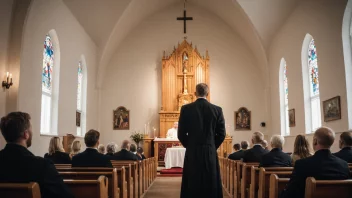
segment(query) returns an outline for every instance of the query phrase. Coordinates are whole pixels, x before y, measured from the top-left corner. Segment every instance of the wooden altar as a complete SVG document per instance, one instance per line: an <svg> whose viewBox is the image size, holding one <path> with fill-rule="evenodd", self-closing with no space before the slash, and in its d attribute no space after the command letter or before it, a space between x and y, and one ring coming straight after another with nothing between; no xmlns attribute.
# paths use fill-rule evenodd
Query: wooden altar
<svg viewBox="0 0 352 198"><path fill-rule="evenodd" d="M200 83L205 83L209 85L209 56L206 50L206 56L201 56L196 47L195 48L185 40L168 56L164 55L162 61L162 102L161 111L159 112L160 118L160 132L159 137L164 138L166 137L167 130L173 127L173 123L178 121L179 117L179 112L182 106L182 105L194 102L196 98L194 94L196 85ZM210 100L210 94L207 99Z"/></svg>
<svg viewBox="0 0 352 198"><path fill-rule="evenodd" d="M164 166L164 160L166 149L172 147L176 146L180 146L181 144L178 140L162 138L154 138L156 139L150 138L145 138L142 140L143 144L144 153L147 158L155 156L156 160L156 166ZM217 152L219 157L227 157L232 151L232 138L230 137L226 137L222 145L218 148Z"/></svg>

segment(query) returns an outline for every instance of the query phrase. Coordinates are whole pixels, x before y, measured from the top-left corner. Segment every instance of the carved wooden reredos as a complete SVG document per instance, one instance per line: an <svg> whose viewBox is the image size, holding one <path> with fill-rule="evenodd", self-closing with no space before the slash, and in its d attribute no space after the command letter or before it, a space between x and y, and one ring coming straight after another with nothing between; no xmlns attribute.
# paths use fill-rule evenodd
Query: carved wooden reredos
<svg viewBox="0 0 352 198"><path fill-rule="evenodd" d="M174 122L178 120L180 108L185 104L193 102L196 98L194 94L196 85L199 83L205 83L209 85L209 56L207 50L205 57L200 55L196 47L194 49L191 42L191 44L184 40L169 56L165 55L165 51L162 61L162 104L160 114L160 137L165 137L168 129L172 127ZM210 94L207 99L210 100Z"/></svg>

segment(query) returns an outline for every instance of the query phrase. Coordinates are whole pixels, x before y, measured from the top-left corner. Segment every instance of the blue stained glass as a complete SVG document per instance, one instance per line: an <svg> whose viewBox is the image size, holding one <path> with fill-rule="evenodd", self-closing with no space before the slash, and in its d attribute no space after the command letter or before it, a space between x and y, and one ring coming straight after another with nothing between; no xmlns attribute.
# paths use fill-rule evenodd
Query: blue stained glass
<svg viewBox="0 0 352 198"><path fill-rule="evenodd" d="M52 38L48 35L47 34L44 43L43 58L42 77L42 91L46 92L50 94L52 93L52 75L54 59L54 52L52 43L51 39Z"/></svg>
<svg viewBox="0 0 352 198"><path fill-rule="evenodd" d="M314 96L319 95L319 77L318 72L317 55L315 43L313 38L309 45L308 57L308 61L310 78L311 88L310 87L311 92L311 96Z"/></svg>

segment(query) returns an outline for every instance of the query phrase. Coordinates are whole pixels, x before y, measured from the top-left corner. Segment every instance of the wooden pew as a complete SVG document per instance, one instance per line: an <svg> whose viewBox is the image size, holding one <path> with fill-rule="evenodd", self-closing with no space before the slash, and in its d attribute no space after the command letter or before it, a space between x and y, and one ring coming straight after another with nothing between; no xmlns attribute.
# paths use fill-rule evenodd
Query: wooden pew
<svg viewBox="0 0 352 198"><path fill-rule="evenodd" d="M242 166L242 171L241 188L241 198L249 198L251 179L252 178L251 175L252 168L257 167L260 165L256 163L255 164L251 163L243 163Z"/></svg>
<svg viewBox="0 0 352 198"><path fill-rule="evenodd" d="M113 169L113 171L97 172L59 172L59 175L63 177L63 179L83 180L86 180L97 179L101 176L103 176L107 177L108 181L108 194L109 198L119 198L120 195L119 194L120 189L118 187L118 182L117 173L116 169Z"/></svg>
<svg viewBox="0 0 352 198"><path fill-rule="evenodd" d="M142 180L142 178L138 175L140 174L139 167L139 161L123 161L111 160L113 167L118 167L131 165L131 172L133 179L134 198L139 198L142 194L140 190L140 184Z"/></svg>
<svg viewBox="0 0 352 198"><path fill-rule="evenodd" d="M251 177L250 194L250 198L256 198L258 197L259 185L259 174L260 168L256 167L257 168L252 169ZM265 167L267 168L263 168L267 171L272 171L276 173L277 172L282 172L293 171L293 167ZM269 180L267 184L269 185L270 181L270 177ZM267 188L270 186L266 186Z"/></svg>
<svg viewBox="0 0 352 198"><path fill-rule="evenodd" d="M270 176L271 174L275 174L279 177L284 178L290 178L290 177L292 173L292 168L290 167L284 168L286 167L277 167L281 170L273 170L277 168L271 168L271 170L268 169L270 168L265 168L261 167L259 171L259 181L258 194L258 198L268 198L269 196L269 188ZM290 170L285 170L285 169L289 169Z"/></svg>
<svg viewBox="0 0 352 198"><path fill-rule="evenodd" d="M352 180L316 180L312 177L310 177L306 179L305 196L305 198L331 198L335 197L342 198L351 198L352 196Z"/></svg>
<svg viewBox="0 0 352 198"><path fill-rule="evenodd" d="M117 175L117 188L119 188L119 190L120 198L128 198L128 192L126 176L126 172L125 167L115 168L101 168L97 167L93 168L85 168L81 167L83 168L59 168L58 171L60 175L63 172L111 172L115 169L116 169Z"/></svg>
<svg viewBox="0 0 352 198"><path fill-rule="evenodd" d="M118 168L125 167L126 171L127 190L128 196L130 198L134 198L134 180L132 172L132 165L130 164L115 164L114 168Z"/></svg>
<svg viewBox="0 0 352 198"><path fill-rule="evenodd" d="M32 183L0 183L0 197L3 198L18 198L16 197L23 198L41 198L41 196L40 189L38 184L34 182L30 182Z"/></svg>
<svg viewBox="0 0 352 198"><path fill-rule="evenodd" d="M286 187L290 179L288 178L280 178L275 174L271 174L270 179L269 196L269 198L279 198L279 196Z"/></svg>
<svg viewBox="0 0 352 198"><path fill-rule="evenodd" d="M253 163L251 162L247 163L243 162L240 162L236 163L236 174L235 172L237 179L233 182L235 182L235 187L234 198L238 198L241 197L241 184L243 171L243 167L244 165L255 166L259 166L259 163Z"/></svg>
<svg viewBox="0 0 352 198"><path fill-rule="evenodd" d="M100 177L96 180L74 180L68 179L63 181L70 189L73 194L74 194L75 198L108 198L108 179L104 176L98 176Z"/></svg>
<svg viewBox="0 0 352 198"><path fill-rule="evenodd" d="M73 166L70 164L54 164L56 168L70 168Z"/></svg>

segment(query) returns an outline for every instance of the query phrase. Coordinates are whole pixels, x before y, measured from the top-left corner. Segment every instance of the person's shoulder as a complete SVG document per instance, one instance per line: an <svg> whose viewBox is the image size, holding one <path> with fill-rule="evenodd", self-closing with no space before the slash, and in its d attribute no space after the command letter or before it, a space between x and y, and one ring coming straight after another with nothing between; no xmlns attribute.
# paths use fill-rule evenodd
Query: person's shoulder
<svg viewBox="0 0 352 198"><path fill-rule="evenodd" d="M344 166L348 167L348 163L344 160L334 155L332 155L332 160L336 163L341 165Z"/></svg>
<svg viewBox="0 0 352 198"><path fill-rule="evenodd" d="M50 157L49 153L45 153L44 156L44 158L49 158Z"/></svg>

